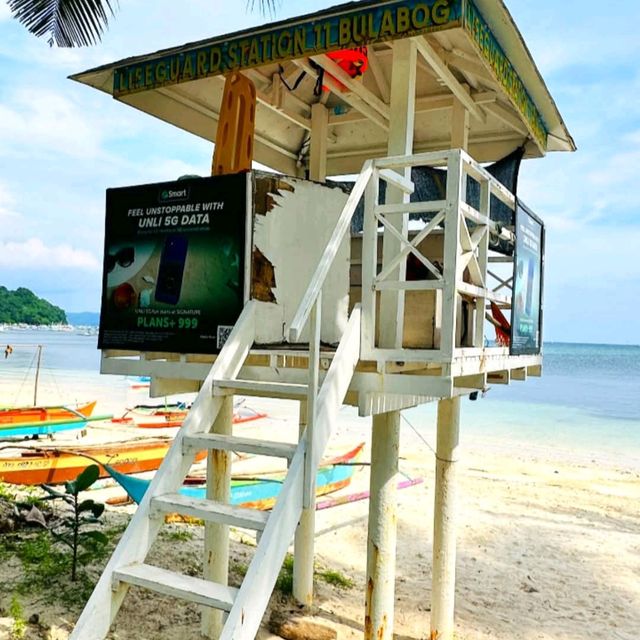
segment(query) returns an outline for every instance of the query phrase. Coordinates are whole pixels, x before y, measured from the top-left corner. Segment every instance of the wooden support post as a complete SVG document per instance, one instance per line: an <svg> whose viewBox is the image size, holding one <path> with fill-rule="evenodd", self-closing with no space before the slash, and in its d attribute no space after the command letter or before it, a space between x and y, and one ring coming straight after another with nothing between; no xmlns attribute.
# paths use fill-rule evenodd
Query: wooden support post
<svg viewBox="0 0 640 640"><path fill-rule="evenodd" d="M364 636L365 640L391 640L393 636L395 589L395 562L397 535L397 498L396 477L398 470L400 419L400 411L386 413L373 416L369 521L367 557L367 575L365 625Z"/></svg>
<svg viewBox="0 0 640 640"><path fill-rule="evenodd" d="M203 572L204 578L224 585L228 584L229 550L229 525L207 522L204 531L204 553ZM228 503L230 499L231 467L231 453L223 450L211 450L208 454L207 477L207 498L222 503ZM206 607L202 611L201 631L203 636L214 639L219 637L224 623L223 612ZM229 395L222 400L222 405L211 431L218 434L232 435L233 419L233 396Z"/></svg>
<svg viewBox="0 0 640 640"><path fill-rule="evenodd" d="M398 471L400 411L393 411L373 417L373 426L367 556L367 584L364 640L391 640L393 636L397 521L397 500L396 477ZM390 121L388 155L410 155L413 150L416 66L416 50L414 41L408 39L394 41L390 110ZM404 319L404 297L402 291L381 291L380 347L401 348ZM383 242L383 269L403 247L398 239L385 232ZM386 203L399 203L408 201L408 196L402 191L387 184ZM393 217L394 228L407 238L408 214ZM402 281L405 276L405 260L395 270L396 277ZM403 176L410 179L410 169L406 169Z"/></svg>
<svg viewBox="0 0 640 640"><path fill-rule="evenodd" d="M460 396L449 399L440 400L438 406L435 500L434 509L434 526L431 618L431 639L436 640L452 640L454 629L455 574L456 552L457 506L456 494L457 490L456 475L460 414Z"/></svg>

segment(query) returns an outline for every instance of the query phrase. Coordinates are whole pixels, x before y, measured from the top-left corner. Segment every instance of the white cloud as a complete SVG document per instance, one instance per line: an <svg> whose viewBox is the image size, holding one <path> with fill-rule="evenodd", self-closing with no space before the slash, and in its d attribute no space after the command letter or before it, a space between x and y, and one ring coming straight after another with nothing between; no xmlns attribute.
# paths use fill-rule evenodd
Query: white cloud
<svg viewBox="0 0 640 640"><path fill-rule="evenodd" d="M101 152L101 125L87 117L77 104L57 92L45 89L39 89L23 86L4 99L0 107L0 138L4 141L0 151L2 155L27 153L32 154L42 150L55 151L59 155L85 158L98 156Z"/></svg>
<svg viewBox="0 0 640 640"><path fill-rule="evenodd" d="M103 267L98 259L88 251L74 248L66 243L47 247L40 238L31 238L23 242L0 242L0 267L11 269L45 270L54 269L80 269L94 271L98 271Z"/></svg>
<svg viewBox="0 0 640 640"><path fill-rule="evenodd" d="M0 224L5 225L15 223L21 216L14 208L15 202L16 202L15 198L6 185L0 182Z"/></svg>
<svg viewBox="0 0 640 640"><path fill-rule="evenodd" d="M10 10L9 12L9 7L5 0L1 0L3 1L0 1L0 21L10 19L11 15Z"/></svg>

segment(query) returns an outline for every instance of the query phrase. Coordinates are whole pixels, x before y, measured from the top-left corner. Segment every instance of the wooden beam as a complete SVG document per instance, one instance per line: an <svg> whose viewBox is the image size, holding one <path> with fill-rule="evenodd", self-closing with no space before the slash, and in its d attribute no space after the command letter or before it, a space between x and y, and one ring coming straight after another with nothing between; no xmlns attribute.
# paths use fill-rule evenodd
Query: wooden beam
<svg viewBox="0 0 640 640"><path fill-rule="evenodd" d="M174 86L170 88L160 88L155 91L167 98L191 108L213 119L217 126L219 118L219 113L214 110L211 106L191 96L184 94ZM255 139L256 141L286 157L297 161L297 155L280 146L278 143L262 135L255 133Z"/></svg>
<svg viewBox="0 0 640 640"><path fill-rule="evenodd" d="M484 82L493 85L497 85L495 78L491 75L483 64L479 62L471 55L457 48L444 52L444 59L447 64L454 66L460 70L469 72Z"/></svg>
<svg viewBox="0 0 640 640"><path fill-rule="evenodd" d="M416 45L419 53L443 81L456 97L474 117L481 122L485 123L485 118L479 107L477 106L463 86L455 77L438 54L432 45L431 46L423 36L412 38Z"/></svg>
<svg viewBox="0 0 640 640"><path fill-rule="evenodd" d="M325 76L323 81L326 86L342 100L361 113L384 130L387 131L390 123L365 101L354 93L349 91L342 91L340 85L341 83L331 77ZM311 65L308 59L297 59L294 63L303 69L313 77L317 72Z"/></svg>
<svg viewBox="0 0 640 640"><path fill-rule="evenodd" d="M311 120L282 106L277 105L271 100L269 95L257 89L256 92L257 102L286 119L290 122L298 126L307 131L311 131Z"/></svg>
<svg viewBox="0 0 640 640"><path fill-rule="evenodd" d="M453 106L454 96L448 92L446 93L441 93L416 97L415 108L415 113L422 113L434 111L451 109ZM363 121L367 120L366 116L358 112L351 112L346 114L336 115L330 115L329 120L329 126ZM470 96L477 105L482 106L486 104L492 103L497 100L497 94L492 91L482 91L478 92L471 92Z"/></svg>
<svg viewBox="0 0 640 640"><path fill-rule="evenodd" d="M509 107L503 105L495 101L494 103L486 104L484 108L515 131L525 137L529 137L529 133L526 126L522 121L515 110Z"/></svg>
<svg viewBox="0 0 640 640"><path fill-rule="evenodd" d="M377 86L384 103L388 104L390 100L390 90L389 83L386 77L383 69L378 58L378 53L373 48L369 48L368 60L370 69L376 85Z"/></svg>

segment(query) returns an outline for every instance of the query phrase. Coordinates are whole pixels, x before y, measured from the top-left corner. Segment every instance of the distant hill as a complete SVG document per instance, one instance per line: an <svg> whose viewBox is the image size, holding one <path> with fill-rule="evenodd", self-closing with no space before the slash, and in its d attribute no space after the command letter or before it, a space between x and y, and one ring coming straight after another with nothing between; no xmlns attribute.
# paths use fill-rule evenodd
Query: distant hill
<svg viewBox="0 0 640 640"><path fill-rule="evenodd" d="M69 324L77 326L99 326L99 312L68 312L66 313Z"/></svg>
<svg viewBox="0 0 640 640"><path fill-rule="evenodd" d="M23 323L35 325L66 324L67 320L65 312L60 308L37 296L28 289L20 287L14 291L8 290L5 286L0 286L0 323L12 324Z"/></svg>

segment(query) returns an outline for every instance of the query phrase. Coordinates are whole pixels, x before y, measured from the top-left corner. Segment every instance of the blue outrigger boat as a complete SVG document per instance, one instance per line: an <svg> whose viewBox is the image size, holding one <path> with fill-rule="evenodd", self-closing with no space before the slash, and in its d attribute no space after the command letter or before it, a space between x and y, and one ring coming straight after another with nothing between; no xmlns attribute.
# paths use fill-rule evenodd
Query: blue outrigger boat
<svg viewBox="0 0 640 640"><path fill-rule="evenodd" d="M265 510L272 508L279 493L285 477L285 473L248 478L238 477L232 479L230 504L254 509ZM352 450L340 456L322 462L318 470L316 478L316 495L326 495L348 486L353 476L359 455L364 447L363 442ZM105 466L110 474L125 490L131 499L137 503L141 501L152 480L125 475ZM206 487L185 485L180 489L181 494L193 498L204 499L206 495Z"/></svg>

